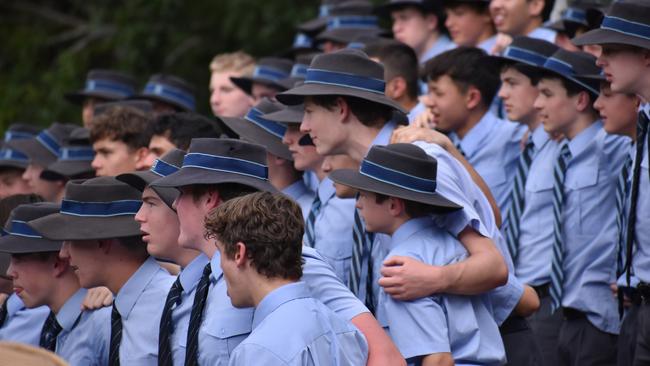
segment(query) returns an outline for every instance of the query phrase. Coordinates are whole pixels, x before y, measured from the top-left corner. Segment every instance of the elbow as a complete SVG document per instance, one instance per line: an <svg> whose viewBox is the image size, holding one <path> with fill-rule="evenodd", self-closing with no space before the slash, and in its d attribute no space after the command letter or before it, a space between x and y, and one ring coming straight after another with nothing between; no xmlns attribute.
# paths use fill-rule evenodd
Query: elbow
<svg viewBox="0 0 650 366"><path fill-rule="evenodd" d="M499 287L504 285L508 282L508 278L509 272L505 260L503 256L499 255L497 260L495 261L494 266L492 273L492 278L494 282L493 284L493 288Z"/></svg>

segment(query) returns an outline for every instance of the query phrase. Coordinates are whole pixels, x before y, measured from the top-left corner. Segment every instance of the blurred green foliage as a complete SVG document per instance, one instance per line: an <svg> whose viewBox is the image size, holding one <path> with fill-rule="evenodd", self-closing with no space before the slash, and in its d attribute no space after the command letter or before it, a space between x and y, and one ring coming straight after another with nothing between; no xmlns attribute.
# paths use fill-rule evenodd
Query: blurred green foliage
<svg viewBox="0 0 650 366"><path fill-rule="evenodd" d="M0 131L13 122L27 122L46 126L55 121L80 123L80 108L67 102L63 97L64 93L82 88L88 70L92 68L110 68L132 73L143 85L151 74L162 72L178 75L193 83L197 90L197 103L199 112L210 115L208 102L209 62L218 53L242 49L256 56L277 54L289 47L293 38L295 25L316 15L319 1L313 0L225 0L203 1L161 0L98 1L76 0L0 0Z"/></svg>

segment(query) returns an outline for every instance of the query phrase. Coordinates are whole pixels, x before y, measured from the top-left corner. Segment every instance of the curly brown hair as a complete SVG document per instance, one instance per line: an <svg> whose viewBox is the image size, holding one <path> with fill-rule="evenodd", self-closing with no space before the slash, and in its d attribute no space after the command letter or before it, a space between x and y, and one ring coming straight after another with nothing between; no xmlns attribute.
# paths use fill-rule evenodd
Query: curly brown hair
<svg viewBox="0 0 650 366"><path fill-rule="evenodd" d="M268 278L281 278L291 280L299 280L302 276L302 239L304 231L304 222L301 210L298 204L290 198L280 193L258 192L231 199L212 210L205 218L206 238L218 240L222 246L222 255L229 259L234 258L237 248L237 243L242 243L246 246L247 257L258 272Z"/></svg>
<svg viewBox="0 0 650 366"><path fill-rule="evenodd" d="M106 139L123 142L131 149L135 150L142 147L148 147L151 137L151 131L150 126L153 122L150 116L134 108L128 107L117 106L110 109L106 112L94 118L90 126L90 140L92 144L99 140Z"/></svg>

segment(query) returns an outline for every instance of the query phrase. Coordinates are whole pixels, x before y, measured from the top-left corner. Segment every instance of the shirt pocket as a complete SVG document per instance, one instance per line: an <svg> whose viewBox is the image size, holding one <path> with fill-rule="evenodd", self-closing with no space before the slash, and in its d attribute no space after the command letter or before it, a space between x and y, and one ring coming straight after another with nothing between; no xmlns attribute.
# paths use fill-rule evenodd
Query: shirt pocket
<svg viewBox="0 0 650 366"><path fill-rule="evenodd" d="M335 273L343 283L346 283L349 276L350 267L350 263L352 255L352 240L347 241L339 241L341 242L328 241L319 246L317 250L329 265L333 268ZM346 244L350 247L346 247L340 244Z"/></svg>
<svg viewBox="0 0 650 366"><path fill-rule="evenodd" d="M569 205L572 214L568 217L566 216L566 230L578 230L578 233L587 235L594 234L601 229L607 215L612 215L615 207L615 182L610 186L599 183L599 174L598 167L594 165L584 167L573 174L570 181L564 186L574 192L565 192L567 199L565 199L565 213ZM611 199L607 202L611 203L611 210L603 212L597 203L602 195L602 190L611 190ZM574 209L579 211L576 216Z"/></svg>
<svg viewBox="0 0 650 366"><path fill-rule="evenodd" d="M216 338L214 347L218 349L218 353L230 355L236 346L248 336L252 329L252 325L253 309L239 309L231 308L229 309L220 309L212 313L205 327L205 333L209 336Z"/></svg>
<svg viewBox="0 0 650 366"><path fill-rule="evenodd" d="M525 188L526 194L524 206L525 216L521 217L526 219L525 229L531 232L538 233L543 233L547 231L549 226L553 224L552 204L553 200L553 190L554 184L552 175L545 175L539 179L529 177L526 182ZM526 211L531 209L534 211ZM529 226L528 222L532 223Z"/></svg>

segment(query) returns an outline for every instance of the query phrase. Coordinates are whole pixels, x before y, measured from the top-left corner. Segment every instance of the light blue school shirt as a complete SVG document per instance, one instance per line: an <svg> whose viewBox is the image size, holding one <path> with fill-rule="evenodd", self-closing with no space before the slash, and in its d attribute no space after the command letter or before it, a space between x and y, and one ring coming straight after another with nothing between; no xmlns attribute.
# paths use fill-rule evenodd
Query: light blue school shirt
<svg viewBox="0 0 650 366"><path fill-rule="evenodd" d="M106 307L94 310L81 311L81 305L87 293L87 289L79 289L74 295L67 300L56 315L56 320L62 329L57 338L56 347L56 353L64 359L72 366L95 366L108 365L108 356L110 344L111 320L112 307Z"/></svg>
<svg viewBox="0 0 650 366"><path fill-rule="evenodd" d="M609 135L602 129L602 122L597 121L568 142L572 157L567 166L564 184L565 200L562 213L563 237L563 268L564 274L562 306L576 309L586 313L588 319L594 326L602 331L618 335L620 323L617 302L611 294L610 284L615 281L616 259L616 243L618 235L616 224L615 193L619 174L629 147L629 139L621 136Z"/></svg>
<svg viewBox="0 0 650 366"><path fill-rule="evenodd" d="M115 305L122 318L122 337L119 351L121 365L157 365L159 324L167 295L175 278L171 275L156 262L153 257L149 257L127 281L115 296Z"/></svg>
<svg viewBox="0 0 650 366"><path fill-rule="evenodd" d="M444 52L452 49L456 47L456 46L447 35L440 34L438 38L434 44L427 50L425 52L420 59L419 62L421 65L427 62L427 61Z"/></svg>
<svg viewBox="0 0 650 366"><path fill-rule="evenodd" d="M415 107L408 112L407 117L409 124L412 124L418 116L426 110L426 106L420 101L419 100Z"/></svg>
<svg viewBox="0 0 650 366"><path fill-rule="evenodd" d="M646 283L650 283L650 187L648 145L649 144L648 137L646 137L643 150L643 157L641 164L640 176L636 212L636 220L634 229L636 252L632 261L632 267L636 276L642 281ZM650 118L650 104L647 103L641 106L640 110L644 111Z"/></svg>
<svg viewBox="0 0 650 366"><path fill-rule="evenodd" d="M201 253L190 262L179 274L179 280L183 289L178 305L172 308L172 331L170 340L171 344L173 364L179 366L184 365L186 350L187 336L192 307L198 283L205 267L210 261L206 254Z"/></svg>
<svg viewBox="0 0 650 366"><path fill-rule="evenodd" d="M378 317L386 319L389 334L410 365L418 364L423 356L450 351L456 365L496 365L505 363L505 352L498 327L486 305L482 295L466 296L439 294L410 301L399 301L382 292ZM435 226L428 217L409 220L399 227L392 237L389 255L408 256L430 265L443 266L466 259L466 252L463 246L452 236L443 229Z"/></svg>
<svg viewBox="0 0 650 366"><path fill-rule="evenodd" d="M283 193L291 198L298 203L301 208L304 220L308 217L315 194L312 190L308 188L303 179L301 178L292 184L283 189L282 192Z"/></svg>
<svg viewBox="0 0 650 366"><path fill-rule="evenodd" d="M539 286L549 283L552 257L553 237L553 191L554 181L552 173L556 162L560 147L557 141L552 140L541 124L532 133L532 139L534 146L531 163L525 185L524 207L520 220L520 234L518 242L518 257L515 265L517 277L523 282L532 286Z"/></svg>
<svg viewBox="0 0 650 366"><path fill-rule="evenodd" d="M39 346L41 331L45 321L49 315L50 310L46 305L31 309L25 307L25 305L18 295L12 293L6 301L7 311L7 316L3 325L0 329L0 341L9 341L23 343Z"/></svg>
<svg viewBox="0 0 650 366"><path fill-rule="evenodd" d="M492 49L496 43L496 35L494 35L489 38L479 43L476 47L481 49L485 51L488 55L490 55Z"/></svg>
<svg viewBox="0 0 650 366"><path fill-rule="evenodd" d="M319 301L312 297L308 287L304 282L296 282L279 287L265 296L255 309L251 334L235 350L229 362L229 366L258 365L329 366L351 366L366 365L368 350L367 342L361 332L348 321L335 313Z"/></svg>
<svg viewBox="0 0 650 366"><path fill-rule="evenodd" d="M353 245L353 236L352 232L354 220L355 200L350 198L342 198L336 197L334 184L330 179L326 177L320 183L316 193L321 201L321 207L315 221L315 243L314 247L326 260L332 267L338 278L346 284L349 278ZM310 201L308 213L311 208L311 203Z"/></svg>
<svg viewBox="0 0 650 366"><path fill-rule="evenodd" d="M513 184L517 165L521 149L521 140L527 129L524 125L499 119L492 112L487 112L475 126L461 139L456 133L452 132L449 136L455 144L460 146L468 161L481 176L490 189L502 213L507 211L509 204L509 194Z"/></svg>
<svg viewBox="0 0 650 366"><path fill-rule="evenodd" d="M240 309L233 307L227 292L227 286L220 265L220 253L216 251L210 263L212 269L211 284L203 316L203 320L199 333L199 365L226 365L234 350L251 332L253 323L253 308L244 308ZM334 273L332 268L320 254L312 248L304 246L302 256L304 260L302 281L306 283L312 296L322 302L330 309L346 320L350 320L368 310L349 290Z"/></svg>
<svg viewBox="0 0 650 366"><path fill-rule="evenodd" d="M544 40L551 43L555 43L557 36L557 32L551 29L542 26L535 29L528 34L527 35L528 37L533 38Z"/></svg>

